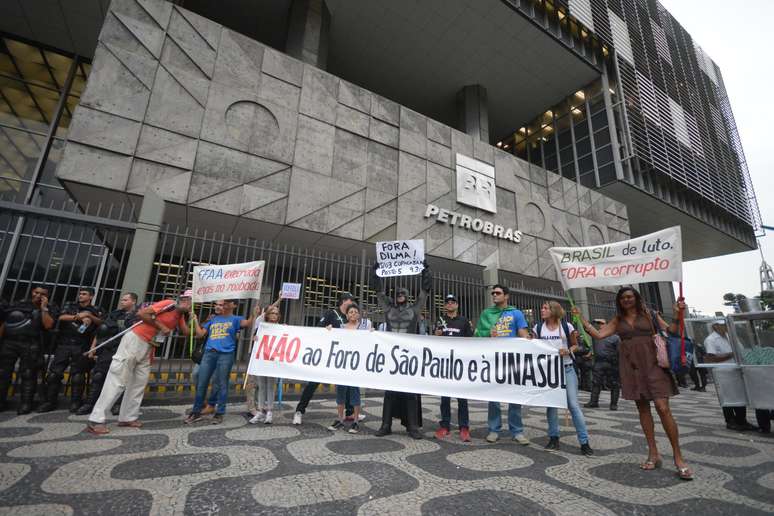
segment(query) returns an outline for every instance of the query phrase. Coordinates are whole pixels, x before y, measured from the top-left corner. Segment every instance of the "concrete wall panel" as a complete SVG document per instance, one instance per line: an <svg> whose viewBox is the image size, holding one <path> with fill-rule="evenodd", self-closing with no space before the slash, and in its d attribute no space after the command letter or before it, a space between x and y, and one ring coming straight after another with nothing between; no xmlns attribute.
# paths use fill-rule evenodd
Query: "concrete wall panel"
<svg viewBox="0 0 774 516"><path fill-rule="evenodd" d="M429 254L540 277L556 279L547 251L552 245L585 245L629 237L625 206L396 103L161 0L114 0L106 17L89 80L71 126L70 135L57 174L63 180L140 194L150 188L167 201L207 210L327 234L334 238L372 241L399 238L424 238ZM456 202L456 153L494 165L498 212L492 214ZM521 244L425 217L428 202L457 213L523 231Z"/></svg>

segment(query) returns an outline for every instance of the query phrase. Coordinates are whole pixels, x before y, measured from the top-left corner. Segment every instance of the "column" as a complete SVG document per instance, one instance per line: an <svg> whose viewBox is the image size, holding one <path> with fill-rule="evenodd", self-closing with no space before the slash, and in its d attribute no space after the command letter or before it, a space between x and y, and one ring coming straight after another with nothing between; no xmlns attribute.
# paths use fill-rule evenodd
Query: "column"
<svg viewBox="0 0 774 516"><path fill-rule="evenodd" d="M136 292L141 303L144 299L149 282L156 253L160 229L163 219L165 207L165 201L149 189L145 194L133 240L122 288L122 294L129 292Z"/></svg>
<svg viewBox="0 0 774 516"><path fill-rule="evenodd" d="M457 129L482 141L488 144L490 143L489 136L488 106L487 93L485 87L478 85L469 85L463 87L457 94L457 106L458 120Z"/></svg>
<svg viewBox="0 0 774 516"><path fill-rule="evenodd" d="M327 7L324 0L293 0L289 16L288 32L286 43L286 53L304 62L324 70L327 66L330 20L330 12Z"/></svg>

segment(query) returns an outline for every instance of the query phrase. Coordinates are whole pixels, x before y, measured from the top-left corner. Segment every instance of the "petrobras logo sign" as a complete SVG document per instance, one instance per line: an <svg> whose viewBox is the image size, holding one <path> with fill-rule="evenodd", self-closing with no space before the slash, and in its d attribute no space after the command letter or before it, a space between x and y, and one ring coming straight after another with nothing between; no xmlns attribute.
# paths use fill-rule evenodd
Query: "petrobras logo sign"
<svg viewBox="0 0 774 516"><path fill-rule="evenodd" d="M501 225L464 214L440 208L432 204L428 204L426 208L425 218L435 217L437 223L443 223L481 233L516 243L520 243L522 236L522 232L512 228L508 228Z"/></svg>
<svg viewBox="0 0 774 516"><path fill-rule="evenodd" d="M497 213L496 204L495 171L493 166L458 153L456 157L456 176L457 202L492 213Z"/></svg>

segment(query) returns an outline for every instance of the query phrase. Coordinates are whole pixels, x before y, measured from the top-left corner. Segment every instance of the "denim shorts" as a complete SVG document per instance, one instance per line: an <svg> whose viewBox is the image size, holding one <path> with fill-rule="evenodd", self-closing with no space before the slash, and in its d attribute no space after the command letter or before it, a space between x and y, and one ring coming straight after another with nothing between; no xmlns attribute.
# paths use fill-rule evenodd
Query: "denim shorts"
<svg viewBox="0 0 774 516"><path fill-rule="evenodd" d="M349 397L348 402L353 406L359 406L361 403L360 395L360 391L359 387L355 387L336 385L336 401L337 405L344 405L347 400L347 396Z"/></svg>

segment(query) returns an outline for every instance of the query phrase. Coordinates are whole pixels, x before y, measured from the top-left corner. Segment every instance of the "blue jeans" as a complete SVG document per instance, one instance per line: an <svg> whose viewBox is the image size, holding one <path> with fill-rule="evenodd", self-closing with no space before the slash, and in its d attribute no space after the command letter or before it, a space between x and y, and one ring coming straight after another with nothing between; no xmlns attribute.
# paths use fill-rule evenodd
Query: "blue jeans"
<svg viewBox="0 0 774 516"><path fill-rule="evenodd" d="M217 403L218 390L218 386L214 381L212 387L210 390L210 395L208 400L208 404L213 407L215 407ZM200 365L198 364L194 364L194 367L191 373L191 380L194 386L198 389L198 376Z"/></svg>
<svg viewBox="0 0 774 516"><path fill-rule="evenodd" d="M580 444L588 444L588 435L585 420L578 401L578 379L573 365L564 365L565 375L567 399L567 403L577 435ZM557 408L547 407L548 433L549 437L559 437L560 434Z"/></svg>
<svg viewBox="0 0 774 516"><path fill-rule="evenodd" d="M356 407L361 405L360 391L359 387L352 387L350 386L336 385L336 401L337 405L351 404L351 406Z"/></svg>
<svg viewBox="0 0 774 516"><path fill-rule="evenodd" d="M442 397L440 406L441 416L440 426L449 430L451 421L451 399L448 397ZM467 399L463 399L457 398L458 408L458 416L459 428L469 428L469 418L468 403Z"/></svg>
<svg viewBox="0 0 774 516"><path fill-rule="evenodd" d="M217 403L216 414L224 414L226 406L231 367L232 368L235 354L232 352L220 352L208 348L203 355L198 373L198 380L194 404L191 412L200 413L203 407L208 385L213 374L215 375L213 382L213 390L217 390Z"/></svg>
<svg viewBox="0 0 774 516"><path fill-rule="evenodd" d="M509 430L512 436L523 434L524 429L522 419L520 404L512 404L508 403L508 424ZM501 407L499 402L489 402L488 407L488 427L490 432L499 433L502 427L501 414Z"/></svg>

